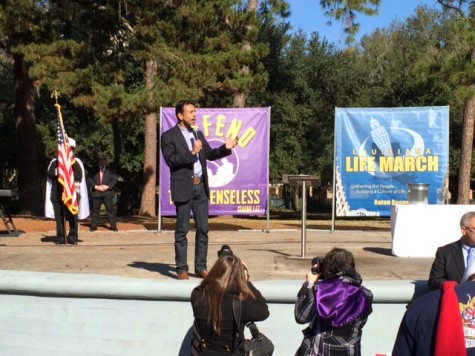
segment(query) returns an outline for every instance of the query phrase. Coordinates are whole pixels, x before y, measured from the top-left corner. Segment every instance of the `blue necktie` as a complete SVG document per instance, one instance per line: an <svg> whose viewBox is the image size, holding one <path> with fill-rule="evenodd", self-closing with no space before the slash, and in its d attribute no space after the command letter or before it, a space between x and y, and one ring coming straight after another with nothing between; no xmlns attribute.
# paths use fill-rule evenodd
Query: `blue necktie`
<svg viewBox="0 0 475 356"><path fill-rule="evenodd" d="M193 138L190 138L192 149L193 149L195 141L196 140L192 137ZM198 160L198 155L197 153L194 157L194 161L197 162Z"/></svg>
<svg viewBox="0 0 475 356"><path fill-rule="evenodd" d="M467 259L467 266L469 266L475 259L475 249L474 247L470 247L468 252Z"/></svg>

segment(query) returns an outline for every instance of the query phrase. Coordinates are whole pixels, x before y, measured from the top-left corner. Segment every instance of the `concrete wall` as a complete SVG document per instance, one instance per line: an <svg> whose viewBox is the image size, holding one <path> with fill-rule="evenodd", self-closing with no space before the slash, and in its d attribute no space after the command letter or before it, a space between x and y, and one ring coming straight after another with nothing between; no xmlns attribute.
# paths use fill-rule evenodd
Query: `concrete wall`
<svg viewBox="0 0 475 356"><path fill-rule="evenodd" d="M192 290L200 281L155 280L96 275L86 275L13 271L0 271L0 352L1 356L87 355L189 355L190 329L193 319L189 298ZM414 297L427 292L425 282L403 281L369 281L363 284L373 291L375 297L373 313L363 331L363 355L374 355L378 353L390 353L399 324L408 302ZM257 325L275 344L275 355L293 356L302 339L301 331L305 326L295 324L293 310L297 292L301 285L301 281L273 280L254 283L269 302L270 317Z"/></svg>

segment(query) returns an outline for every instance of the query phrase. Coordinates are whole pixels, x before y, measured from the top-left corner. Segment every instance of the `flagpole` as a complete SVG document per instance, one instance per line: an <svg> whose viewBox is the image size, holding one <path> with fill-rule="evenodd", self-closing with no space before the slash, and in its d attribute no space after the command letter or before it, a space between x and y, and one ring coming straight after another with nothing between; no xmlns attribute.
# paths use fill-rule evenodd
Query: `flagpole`
<svg viewBox="0 0 475 356"><path fill-rule="evenodd" d="M61 123L61 136L66 140L66 131L63 124L61 114L61 107L58 102L58 98L62 95L58 90L53 90L50 97L54 98L56 110L58 111L59 120ZM63 224L64 245L67 246L68 242L68 237L66 233L66 224L70 221L66 218L66 214L68 214L69 207L66 207L66 201L62 200L61 208ZM58 166L58 176L59 174L59 152L58 155L58 160L57 158ZM62 199L64 198L64 191L66 188L63 184L63 195ZM68 145L68 143L64 141L63 145ZM59 175L58 178L59 180Z"/></svg>
<svg viewBox="0 0 475 356"><path fill-rule="evenodd" d="M66 212L65 205L63 201L61 201L61 206L63 231L64 245L67 246L66 224ZM51 95L51 97L55 99L55 104L56 108L59 105L58 100L60 93L58 90L54 90ZM57 170L59 170L59 157L57 157ZM59 184L59 183L60 182L56 183Z"/></svg>

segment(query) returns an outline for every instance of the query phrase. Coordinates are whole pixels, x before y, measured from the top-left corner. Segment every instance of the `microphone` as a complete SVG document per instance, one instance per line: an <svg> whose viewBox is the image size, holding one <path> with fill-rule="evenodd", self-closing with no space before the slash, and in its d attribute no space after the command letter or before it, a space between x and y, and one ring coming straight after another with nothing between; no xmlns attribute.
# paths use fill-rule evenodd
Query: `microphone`
<svg viewBox="0 0 475 356"><path fill-rule="evenodd" d="M196 140L198 140L198 126L194 125L192 126L191 127L193 132L194 140L192 137L191 140L192 150ZM198 153L194 158L195 162L199 161L198 160Z"/></svg>
<svg viewBox="0 0 475 356"><path fill-rule="evenodd" d="M198 126L194 125L195 126L191 126L193 133L193 135L197 141L198 139Z"/></svg>

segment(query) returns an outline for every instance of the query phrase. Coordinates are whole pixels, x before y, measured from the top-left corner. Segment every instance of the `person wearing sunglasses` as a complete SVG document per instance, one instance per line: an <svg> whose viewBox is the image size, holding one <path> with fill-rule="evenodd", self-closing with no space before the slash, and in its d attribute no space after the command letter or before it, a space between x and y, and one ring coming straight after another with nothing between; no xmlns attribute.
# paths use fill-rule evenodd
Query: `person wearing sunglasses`
<svg viewBox="0 0 475 356"><path fill-rule="evenodd" d="M465 269L475 258L475 211L465 213L461 218L460 225L462 237L458 240L441 247L437 249L435 258L431 268L428 285L432 290L439 290L444 282L449 281L461 282Z"/></svg>

